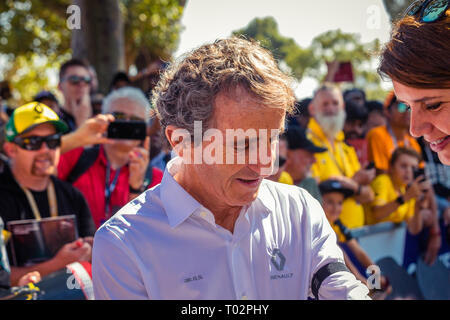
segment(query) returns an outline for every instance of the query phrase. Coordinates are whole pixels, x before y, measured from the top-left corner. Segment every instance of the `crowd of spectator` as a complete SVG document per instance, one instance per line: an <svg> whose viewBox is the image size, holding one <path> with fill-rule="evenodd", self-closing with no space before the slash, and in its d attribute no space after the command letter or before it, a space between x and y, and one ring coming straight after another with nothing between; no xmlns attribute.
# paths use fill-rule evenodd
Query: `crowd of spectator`
<svg viewBox="0 0 450 320"><path fill-rule="evenodd" d="M92 238L96 230L122 207L147 189L160 183L165 167L173 152L165 142L148 95L133 85L136 79L156 72L163 66L159 63L149 66L144 73L132 78L122 71L114 75L110 84L110 92L105 96L98 91L98 84L94 69L83 61L73 59L61 65L58 90L64 98L62 104L51 91L40 91L34 96L33 101L15 109L7 105L11 90L2 83L0 122L2 128L0 170L0 216L5 225L11 221L44 218L73 213L77 218L79 239L65 245L49 260L30 266L0 266L4 287L21 285L52 273L75 261L91 261ZM368 101L363 90L357 88L342 92L337 86L325 83L316 90L313 96L296 102L297 114L286 119L286 132L280 136L279 151L279 170L268 179L304 188L323 205L324 211L337 236L338 242L347 244L364 267L375 264L351 235L351 229L382 222L406 223L409 233L416 235L426 230L425 261L432 265L436 259L441 245L441 232L447 232L450 221L450 167L441 164L424 140L417 140L409 135L409 112L406 105L398 101L393 93L388 95L385 102ZM143 140L121 140L109 139L105 136L109 124L116 120L139 121L147 123L147 137ZM367 277L359 273L346 255L348 267L363 283ZM7 254L11 259L11 247L7 245ZM448 228L441 231L440 220Z"/></svg>

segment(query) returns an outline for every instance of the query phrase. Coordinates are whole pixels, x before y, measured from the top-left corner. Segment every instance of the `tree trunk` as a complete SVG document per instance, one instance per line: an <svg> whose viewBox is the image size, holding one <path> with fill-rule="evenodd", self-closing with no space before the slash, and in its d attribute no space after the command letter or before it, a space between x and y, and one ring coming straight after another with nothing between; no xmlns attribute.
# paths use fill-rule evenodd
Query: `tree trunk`
<svg viewBox="0 0 450 320"><path fill-rule="evenodd" d="M119 0L73 0L73 4L79 6L81 13L81 30L73 29L72 34L71 45L74 58L87 60L96 70L99 83L99 91L104 94L108 93L111 80L114 74L118 71L123 71L125 66L123 21L119 7Z"/></svg>

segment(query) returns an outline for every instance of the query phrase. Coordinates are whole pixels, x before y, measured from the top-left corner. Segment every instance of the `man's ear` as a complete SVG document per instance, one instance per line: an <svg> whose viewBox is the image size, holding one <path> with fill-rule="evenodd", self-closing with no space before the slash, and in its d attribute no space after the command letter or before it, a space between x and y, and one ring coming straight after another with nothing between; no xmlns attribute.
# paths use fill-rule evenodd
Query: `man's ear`
<svg viewBox="0 0 450 320"><path fill-rule="evenodd" d="M15 157L17 153L17 145L16 145L13 143L9 142L5 142L3 145L3 149L5 153L8 157L12 159L15 158Z"/></svg>
<svg viewBox="0 0 450 320"><path fill-rule="evenodd" d="M191 140L191 135L187 129L179 128L173 125L168 125L164 131L167 139L174 151L181 157L183 157L183 151L190 149L192 145Z"/></svg>

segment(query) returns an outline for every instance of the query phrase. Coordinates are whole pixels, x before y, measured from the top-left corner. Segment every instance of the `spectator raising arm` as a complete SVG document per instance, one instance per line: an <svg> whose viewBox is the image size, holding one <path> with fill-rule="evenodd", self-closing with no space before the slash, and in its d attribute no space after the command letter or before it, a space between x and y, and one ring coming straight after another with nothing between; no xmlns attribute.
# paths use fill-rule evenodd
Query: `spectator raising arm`
<svg viewBox="0 0 450 320"><path fill-rule="evenodd" d="M108 126L110 122L114 121L114 117L109 114L100 114L95 117L89 119L85 122L77 129L74 131L62 136L61 141L61 153L64 153L73 149L84 146L88 145L99 144L107 144L112 143L112 140L106 138L105 134L107 131Z"/></svg>

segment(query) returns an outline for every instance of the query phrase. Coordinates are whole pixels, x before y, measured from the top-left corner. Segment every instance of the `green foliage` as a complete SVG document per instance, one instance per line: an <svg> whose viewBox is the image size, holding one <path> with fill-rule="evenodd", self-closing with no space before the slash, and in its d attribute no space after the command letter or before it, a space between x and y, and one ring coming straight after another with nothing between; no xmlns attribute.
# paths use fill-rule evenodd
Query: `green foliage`
<svg viewBox="0 0 450 320"><path fill-rule="evenodd" d="M47 88L50 84L48 77L48 68L57 69L62 62L70 58L71 50L71 31L67 28L66 21L70 14L66 13L68 6L72 4L72 0L1 0L0 5L0 52L6 63L0 67L0 78L11 80L12 86L16 91L19 104L29 99L32 88ZM139 51L143 47L143 53L153 59L161 58L168 59L175 50L179 40L179 34L182 29L180 21L185 2L181 0L119 0L124 23L126 66L132 65Z"/></svg>
<svg viewBox="0 0 450 320"><path fill-rule="evenodd" d="M234 31L232 35L242 35L246 37L254 39L260 42L262 46L271 51L276 59L279 61L284 61L289 67L294 76L300 79L304 74L307 68L312 67L318 67L319 62L312 53L311 49L302 49L295 43L294 39L283 36L278 32L278 25L273 17L267 17L265 18L256 18L250 22L248 26L242 29Z"/></svg>
<svg viewBox="0 0 450 320"><path fill-rule="evenodd" d="M144 50L151 60L160 58L165 60L170 58L172 54L176 49L179 41L179 35L182 30L182 26L180 22L183 11L184 5L177 0L121 0L121 7L124 17L127 65L134 61L140 50Z"/></svg>
<svg viewBox="0 0 450 320"><path fill-rule="evenodd" d="M312 77L322 82L327 73L326 62L338 61L340 62L351 61L354 73L356 79L354 84L342 84L343 88L352 86L356 86L368 91L371 98L381 98L386 93L381 87L381 82L373 63L380 48L380 41L377 39L369 43L361 43L359 35L355 34L345 33L340 30L334 30L326 32L314 38L310 46L306 48L302 48L291 38L285 37L279 33L276 21L271 17L264 18L256 18L249 23L247 27L234 31L232 35L242 35L257 40L266 48L272 52L274 56L280 63L283 62L289 67L291 74L299 80L306 76Z"/></svg>

